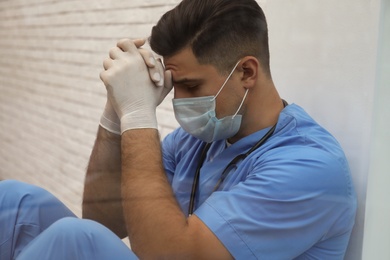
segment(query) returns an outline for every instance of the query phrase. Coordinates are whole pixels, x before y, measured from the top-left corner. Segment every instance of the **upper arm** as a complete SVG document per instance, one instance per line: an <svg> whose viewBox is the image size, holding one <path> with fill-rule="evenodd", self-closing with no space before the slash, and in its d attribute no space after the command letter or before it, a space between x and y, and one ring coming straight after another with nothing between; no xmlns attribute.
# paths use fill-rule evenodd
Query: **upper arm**
<svg viewBox="0 0 390 260"><path fill-rule="evenodd" d="M187 218L188 237L189 238L191 257L195 259L233 259L230 253L219 239L195 214ZM169 182L171 183L176 167L177 160L180 155L176 154L178 145L176 144L179 142L182 149L185 145L182 143L187 141L185 140L176 140L178 133L183 130L178 129L167 136L162 143L163 161L166 174ZM193 145L189 147L195 147Z"/></svg>

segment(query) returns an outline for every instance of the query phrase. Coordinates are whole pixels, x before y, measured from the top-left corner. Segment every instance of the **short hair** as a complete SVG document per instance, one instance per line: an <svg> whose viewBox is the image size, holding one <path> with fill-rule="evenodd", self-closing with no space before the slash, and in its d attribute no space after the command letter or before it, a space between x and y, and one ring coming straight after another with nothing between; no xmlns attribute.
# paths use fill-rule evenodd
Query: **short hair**
<svg viewBox="0 0 390 260"><path fill-rule="evenodd" d="M158 22L153 28L149 41L151 48L158 54L164 57L170 57L186 47L190 47L194 54L200 64L210 64L215 66L220 73L224 73L230 71L237 61L245 56L253 56L258 59L264 71L270 76L269 59L268 32L266 19L263 11L255 0L184 0L173 9L164 14Z"/></svg>

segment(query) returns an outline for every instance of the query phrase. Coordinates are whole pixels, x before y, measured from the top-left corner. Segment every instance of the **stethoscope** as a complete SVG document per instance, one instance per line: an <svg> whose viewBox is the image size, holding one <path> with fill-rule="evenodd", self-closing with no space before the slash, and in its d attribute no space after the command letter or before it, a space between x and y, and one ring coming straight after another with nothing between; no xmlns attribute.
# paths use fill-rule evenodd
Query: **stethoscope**
<svg viewBox="0 0 390 260"><path fill-rule="evenodd" d="M275 130L277 123L272 126L262 138L249 150L245 153L238 155L230 161L223 171L220 178L212 191L214 192L219 189L219 188L229 173L232 169L236 169L238 162L243 160L247 157L254 151L265 143L273 134ZM189 217L193 214L195 206L195 200L197 191L199 187L200 170L203 165L205 159L208 151L212 143L206 143L203 149L195 173L191 193L188 211ZM284 108L289 104L284 100L283 101Z"/></svg>

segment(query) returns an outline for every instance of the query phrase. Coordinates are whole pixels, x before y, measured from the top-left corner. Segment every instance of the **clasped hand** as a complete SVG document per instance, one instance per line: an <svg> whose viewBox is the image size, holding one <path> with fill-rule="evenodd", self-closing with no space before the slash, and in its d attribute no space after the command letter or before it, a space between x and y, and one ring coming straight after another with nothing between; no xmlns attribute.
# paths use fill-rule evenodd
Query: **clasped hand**
<svg viewBox="0 0 390 260"><path fill-rule="evenodd" d="M152 52L148 50L140 48L145 42L145 40L136 40L124 39L118 42L117 46L111 49L109 53L109 57L104 60L103 65L105 70L101 72L100 77L106 87L107 93L107 102L106 107L101 119L100 124L109 131L115 133L119 134L131 129L148 128L157 128L156 108L163 100L172 88L172 82L170 70L165 71L161 62L155 58Z"/></svg>

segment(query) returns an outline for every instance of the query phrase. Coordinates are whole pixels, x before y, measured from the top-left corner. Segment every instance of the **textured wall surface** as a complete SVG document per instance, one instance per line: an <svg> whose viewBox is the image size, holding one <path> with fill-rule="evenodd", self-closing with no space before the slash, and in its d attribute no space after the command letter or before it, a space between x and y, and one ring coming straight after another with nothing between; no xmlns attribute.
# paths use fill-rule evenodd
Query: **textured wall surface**
<svg viewBox="0 0 390 260"><path fill-rule="evenodd" d="M76 0L59 1L47 0L10 0L0 2L0 178L14 178L45 187L59 197L73 210L79 215L84 175L94 140L100 116L105 103L105 89L99 78L103 60L108 54L108 50L115 45L118 39L126 37L137 38L148 36L152 26L164 12L173 7L178 1L156 0L152 1L138 0L109 1L105 0L86 1ZM164 136L177 125L171 111L171 99L167 98L159 108L158 113L161 135Z"/></svg>

